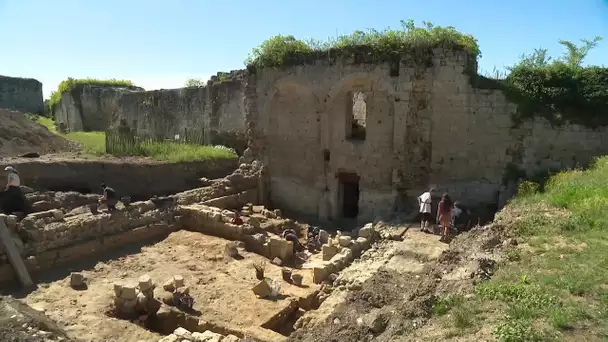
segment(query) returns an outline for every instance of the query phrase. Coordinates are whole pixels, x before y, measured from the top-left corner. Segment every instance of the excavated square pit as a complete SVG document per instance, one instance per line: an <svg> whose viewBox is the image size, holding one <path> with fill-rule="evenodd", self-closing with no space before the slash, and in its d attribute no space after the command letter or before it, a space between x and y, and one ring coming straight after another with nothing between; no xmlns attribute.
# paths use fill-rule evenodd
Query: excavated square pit
<svg viewBox="0 0 608 342"><path fill-rule="evenodd" d="M129 321L111 317L107 314L114 297L113 282L137 282L138 277L148 274L156 284L155 297L161 300L168 292L163 290L162 284L176 275L181 275L195 300L194 309L200 312L198 322L241 337L247 335L263 341L278 341L285 337L277 332L287 334L299 307L312 301L320 287L312 283L313 274L311 269L299 269L293 271L303 275L303 286L296 286L281 280L282 267L273 264L263 256L240 249L241 258L232 258L227 255L225 248L229 240L185 230L172 233L161 242L141 248L140 252L105 261L100 261L93 267L85 269L73 269L69 271L80 271L87 277L87 289L79 291L71 288L69 277L53 282L39 284L39 288L26 297L25 301L35 308L43 309L49 317L65 325L68 333L86 341L157 341L161 335ZM273 300L258 298L251 290L259 281L252 266L256 262L265 262L265 276L281 282L281 296Z"/></svg>

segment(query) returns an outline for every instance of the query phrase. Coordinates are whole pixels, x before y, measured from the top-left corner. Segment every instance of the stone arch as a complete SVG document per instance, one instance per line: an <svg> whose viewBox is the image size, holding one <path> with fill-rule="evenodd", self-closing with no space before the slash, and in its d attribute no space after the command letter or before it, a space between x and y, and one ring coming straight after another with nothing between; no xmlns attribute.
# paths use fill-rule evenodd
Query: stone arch
<svg viewBox="0 0 608 342"><path fill-rule="evenodd" d="M316 213L319 194L316 188L317 181L322 175L323 154L320 145L320 101L313 88L305 84L288 79L275 84L269 92L264 109L266 120L266 128L267 160L270 177L270 192L271 200L277 205L309 214Z"/></svg>

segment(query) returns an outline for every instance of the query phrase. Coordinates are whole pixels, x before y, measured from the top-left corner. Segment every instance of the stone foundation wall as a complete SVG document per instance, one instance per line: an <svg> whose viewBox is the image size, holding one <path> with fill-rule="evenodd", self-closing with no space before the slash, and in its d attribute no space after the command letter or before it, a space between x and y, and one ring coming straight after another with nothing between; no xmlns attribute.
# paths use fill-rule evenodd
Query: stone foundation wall
<svg viewBox="0 0 608 342"><path fill-rule="evenodd" d="M259 176L259 165L242 164L231 174L223 178L207 181L208 186L191 190L166 197L156 197L146 201L135 202L127 206L119 204L118 211L110 213L105 211L93 214L88 205L97 201L99 195L90 195L71 192L32 192L31 189L23 188L27 198L34 208L34 212L28 215L20 221L13 215L0 217L5 220L15 243L21 252L29 271L35 274L61 264L85 258L89 256L123 246L137 244L153 238L162 238L172 232L183 228L181 215L183 210L178 208L178 204L186 205L210 201L217 198L219 204L226 203L233 205L240 205L244 202L256 203L257 187ZM14 280L14 274L4 250L0 250L0 283ZM205 216L210 210L216 212L222 209L203 206L204 210L195 217ZM220 228L218 231L210 230L211 235L226 237L226 232ZM209 229L192 226L191 230ZM230 211L226 211L227 218L234 214Z"/></svg>
<svg viewBox="0 0 608 342"><path fill-rule="evenodd" d="M26 78L21 78L4 76L0 76L0 108L4 108L17 111L24 113L44 114L42 83L36 79Z"/></svg>

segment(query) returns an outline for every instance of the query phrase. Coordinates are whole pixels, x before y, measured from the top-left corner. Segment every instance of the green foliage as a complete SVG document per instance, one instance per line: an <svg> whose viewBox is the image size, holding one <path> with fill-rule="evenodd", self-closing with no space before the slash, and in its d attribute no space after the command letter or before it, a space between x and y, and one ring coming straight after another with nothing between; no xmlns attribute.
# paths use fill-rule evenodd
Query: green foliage
<svg viewBox="0 0 608 342"><path fill-rule="evenodd" d="M51 92L51 96L49 100L49 109L52 114L55 107L60 103L62 94L71 91L75 88L88 85L105 86L135 86L131 81L127 80L110 79L104 80L91 78L81 79L68 78L60 83L56 91Z"/></svg>
<svg viewBox="0 0 608 342"><path fill-rule="evenodd" d="M260 46L255 48L247 59L245 64L251 69L270 67L277 67L310 63L322 58L336 58L342 56L352 55L359 56L359 61L363 60L373 62L384 60L398 60L406 56L428 59L431 53L431 49L441 46L459 50L464 50L476 56L481 56L476 37L460 33L453 26L443 27L424 22L422 27L417 27L412 19L408 21L401 21L401 28L396 30L390 29L380 30L370 29L366 31L359 30L347 35L343 35L325 42L311 40L307 41L300 40L291 35L278 35L263 42Z"/></svg>
<svg viewBox="0 0 608 342"><path fill-rule="evenodd" d="M534 182L524 186L525 190L520 189L516 197L500 215L500 224L508 224L510 233L517 234L521 243L507 250L507 261L490 281L479 284L476 289L477 297L486 302L486 306L506 305L506 311L492 331L499 341L544 341L552 339L565 340L601 340L608 335L608 297L605 286L608 282L608 254L604 249L608 242L608 190L608 156L596 160L588 170L573 170L552 175L542 190Z"/></svg>
<svg viewBox="0 0 608 342"><path fill-rule="evenodd" d="M583 40L580 46L565 40L558 41L567 49L562 58L552 59L549 55L547 49L535 49L532 53L522 55L520 62L508 69L510 72L506 78L499 80L488 80L481 77L472 77L473 86L496 89L503 89L509 99L518 105L518 110L513 119L516 126L525 120L538 116L546 118L549 122L555 125L570 123L579 124L594 128L608 124L608 117L605 110L608 105L608 68L596 66L583 66L583 62L589 51L596 47L603 38L597 37L591 40Z"/></svg>
<svg viewBox="0 0 608 342"><path fill-rule="evenodd" d="M223 146L206 146L198 144L192 144L161 141L163 142L147 142L133 146L129 146L119 151L112 153L112 155L123 157L129 156L148 157L159 161L178 162L182 162L208 160L229 159L237 158L237 154L233 149ZM69 133L60 135L81 145L86 156L100 157L108 154L106 147L106 132L70 132ZM48 128L50 131L58 134L54 121L50 118L31 114L27 114L28 118Z"/></svg>
<svg viewBox="0 0 608 342"><path fill-rule="evenodd" d="M203 80L199 78L191 78L187 80L184 85L186 87L204 87L206 84L207 83Z"/></svg>

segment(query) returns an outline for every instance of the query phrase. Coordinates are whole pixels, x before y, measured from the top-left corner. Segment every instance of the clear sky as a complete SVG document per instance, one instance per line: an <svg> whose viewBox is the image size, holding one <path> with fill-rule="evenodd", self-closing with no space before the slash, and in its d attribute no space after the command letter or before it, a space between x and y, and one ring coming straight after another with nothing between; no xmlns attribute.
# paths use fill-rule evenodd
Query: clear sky
<svg viewBox="0 0 608 342"><path fill-rule="evenodd" d="M393 0L309 0L301 1L279 0L60 0L0 0L0 75L36 78L43 83L45 98L66 77L81 78L85 77L129 79L147 89L182 87L186 79L193 77L206 79L215 72L244 68L244 60L252 48L271 36L278 34L292 34L299 38L325 38L351 32L356 29L398 27L400 19L414 19L418 24L424 20L440 25L451 25L478 38L483 55L479 67L490 70L514 63L522 53L541 47L548 48L551 55L558 56L564 51L556 41L563 39L577 41L599 35L606 39L588 56L587 64L608 64L608 0L459 0Z"/></svg>

